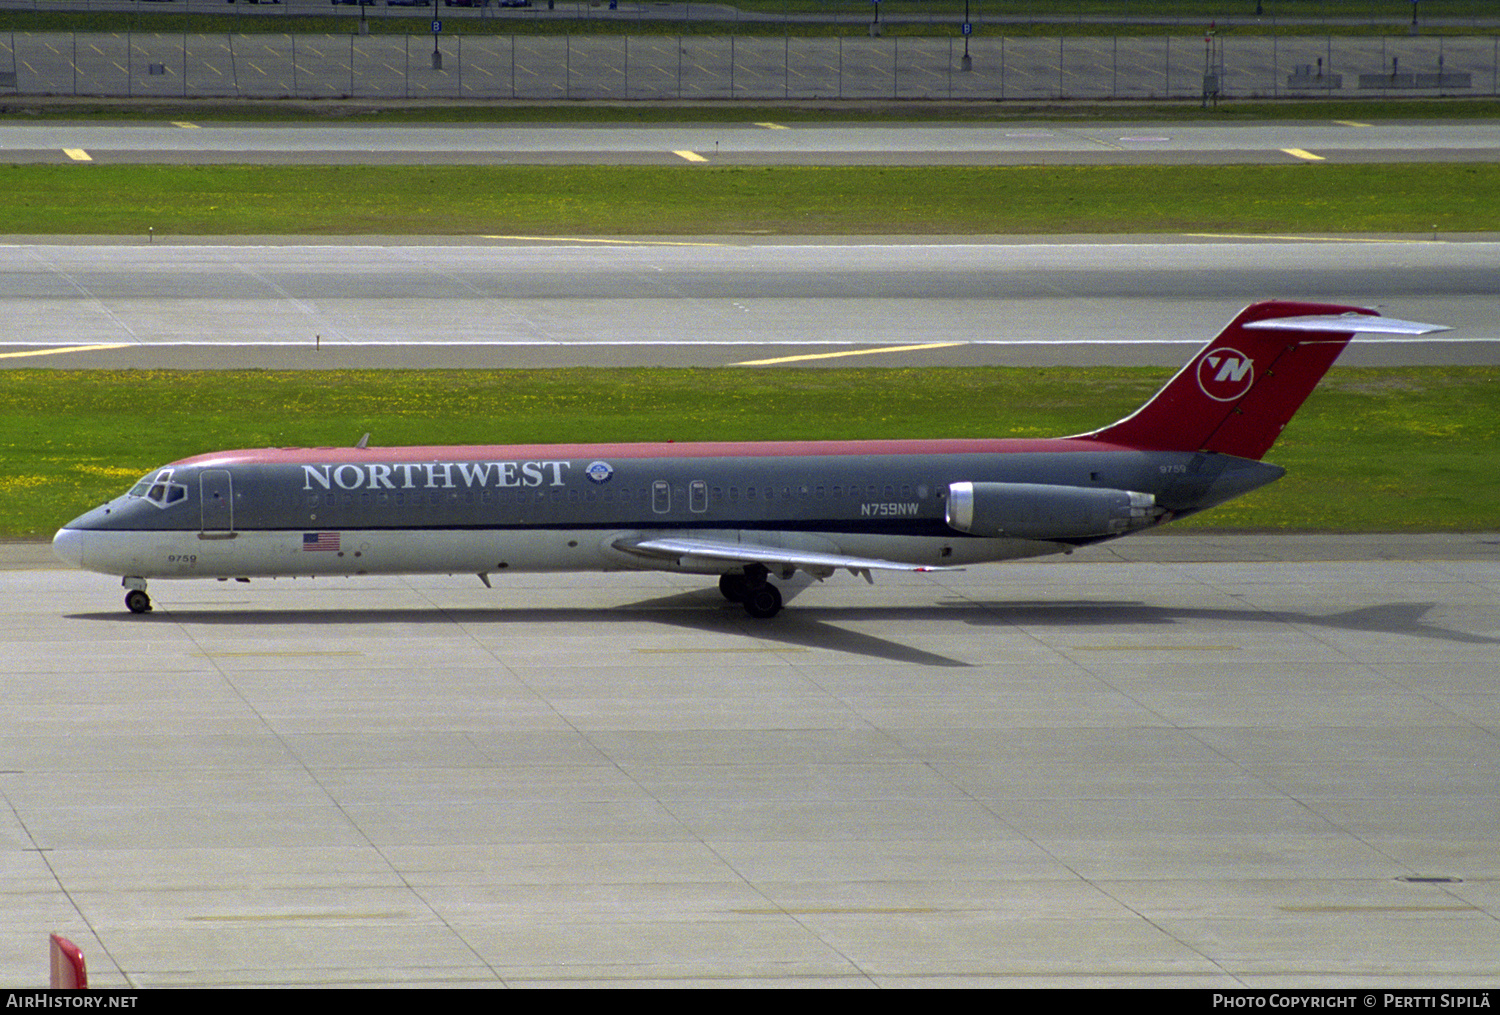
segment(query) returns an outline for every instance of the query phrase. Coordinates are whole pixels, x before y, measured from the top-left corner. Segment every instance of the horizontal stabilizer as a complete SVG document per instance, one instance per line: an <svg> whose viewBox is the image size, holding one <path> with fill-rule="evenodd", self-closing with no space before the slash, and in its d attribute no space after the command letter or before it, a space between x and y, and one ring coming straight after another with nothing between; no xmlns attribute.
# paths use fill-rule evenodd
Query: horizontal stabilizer
<svg viewBox="0 0 1500 1015"><path fill-rule="evenodd" d="M1445 326L1358 314L1341 314L1278 318L1250 322L1243 325L1246 330L1282 330L1328 332L1358 334L1384 334L1419 335L1439 331L1452 330Z"/></svg>

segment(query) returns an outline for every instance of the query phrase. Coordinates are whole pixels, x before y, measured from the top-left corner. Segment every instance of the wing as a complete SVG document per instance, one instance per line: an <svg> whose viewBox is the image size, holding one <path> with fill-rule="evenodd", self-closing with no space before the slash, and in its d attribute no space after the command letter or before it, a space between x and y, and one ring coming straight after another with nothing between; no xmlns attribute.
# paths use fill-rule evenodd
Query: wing
<svg viewBox="0 0 1500 1015"><path fill-rule="evenodd" d="M870 582L872 569L917 572L963 570L959 568L910 564L877 559L767 546L748 543L723 542L699 538L666 536L628 536L615 540L613 544L618 549L640 555L669 559L696 558L733 564L761 564L771 570L802 569L817 578L827 577L839 569L846 569Z"/></svg>

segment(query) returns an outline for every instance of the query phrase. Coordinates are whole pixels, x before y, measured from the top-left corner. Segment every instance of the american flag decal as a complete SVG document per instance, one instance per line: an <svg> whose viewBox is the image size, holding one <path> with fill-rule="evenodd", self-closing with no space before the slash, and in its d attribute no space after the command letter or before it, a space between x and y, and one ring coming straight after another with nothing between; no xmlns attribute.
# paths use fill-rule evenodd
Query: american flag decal
<svg viewBox="0 0 1500 1015"><path fill-rule="evenodd" d="M306 552L327 551L338 551L340 547L340 534L336 532L320 532L316 533L304 533L302 540L302 550Z"/></svg>

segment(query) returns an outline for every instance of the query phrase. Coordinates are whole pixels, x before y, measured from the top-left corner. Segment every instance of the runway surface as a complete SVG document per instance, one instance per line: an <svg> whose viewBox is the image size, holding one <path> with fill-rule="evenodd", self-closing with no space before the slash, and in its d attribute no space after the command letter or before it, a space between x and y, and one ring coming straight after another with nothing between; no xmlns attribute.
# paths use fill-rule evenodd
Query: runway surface
<svg viewBox="0 0 1500 1015"><path fill-rule="evenodd" d="M111 578L41 567L45 546L1 549L0 858L6 884L0 979L13 987L44 984L46 933L60 931L83 947L95 986L344 985L562 985L1492 987L1500 971L1496 646L1500 644L1500 536L1190 537L1132 537L1064 559L808 588L774 622L752 622L699 579L661 575L510 577L486 591L473 577L152 585L156 613L128 616Z"/></svg>
<svg viewBox="0 0 1500 1015"><path fill-rule="evenodd" d="M1416 341L1359 341L1340 359L1345 365L1488 364L1500 361L1500 303L1494 299L1500 247L1493 239L1152 237L1144 238L754 239L592 240L497 237L449 240L251 241L18 243L0 250L0 365L13 367L262 368L615 366L1108 364L1177 366L1247 303L1270 296L1379 306L1387 315L1448 325L1454 331Z"/></svg>
<svg viewBox="0 0 1500 1015"><path fill-rule="evenodd" d="M1489 121L1366 123L1328 121L1237 125L1185 123L1071 124L1043 123L897 123L893 124L751 123L647 125L616 124L363 126L338 124L92 123L0 124L0 151L7 162L310 164L365 165L379 164L904 165L1165 164L1355 162L1493 162L1500 154L1500 127Z"/></svg>

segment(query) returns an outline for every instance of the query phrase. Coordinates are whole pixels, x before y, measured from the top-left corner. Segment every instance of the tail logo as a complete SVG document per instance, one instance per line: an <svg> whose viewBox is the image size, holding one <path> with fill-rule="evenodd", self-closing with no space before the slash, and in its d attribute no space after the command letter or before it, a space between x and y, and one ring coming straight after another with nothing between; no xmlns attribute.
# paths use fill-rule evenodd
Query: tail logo
<svg viewBox="0 0 1500 1015"><path fill-rule="evenodd" d="M1230 347L1218 347L1208 352L1200 359L1197 369L1197 378L1200 389L1211 399L1222 402L1236 401L1247 393L1254 382L1254 365L1250 357Z"/></svg>

